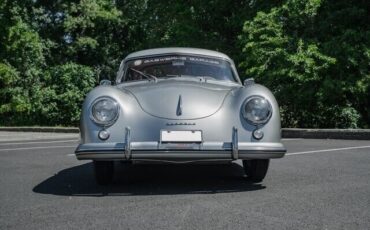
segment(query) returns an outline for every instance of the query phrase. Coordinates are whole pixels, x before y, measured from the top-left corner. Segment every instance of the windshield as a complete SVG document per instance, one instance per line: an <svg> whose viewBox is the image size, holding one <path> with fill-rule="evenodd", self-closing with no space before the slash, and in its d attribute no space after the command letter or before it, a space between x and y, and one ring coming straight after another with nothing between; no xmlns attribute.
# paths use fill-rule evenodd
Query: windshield
<svg viewBox="0 0 370 230"><path fill-rule="evenodd" d="M143 58L129 61L126 64L126 68L124 81L130 81L148 79L153 80L177 77L198 77L215 80L228 81L236 82L230 63L224 60L214 58L183 55L168 55L165 56Z"/></svg>

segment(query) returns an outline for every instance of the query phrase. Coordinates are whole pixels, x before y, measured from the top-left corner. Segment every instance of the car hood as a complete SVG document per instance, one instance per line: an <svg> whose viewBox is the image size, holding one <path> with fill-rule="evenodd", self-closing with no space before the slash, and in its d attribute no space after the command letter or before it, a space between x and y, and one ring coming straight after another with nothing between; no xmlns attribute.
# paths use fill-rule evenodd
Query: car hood
<svg viewBox="0 0 370 230"><path fill-rule="evenodd" d="M122 87L125 90L129 91L136 99L143 110L150 115L161 118L179 120L186 120L197 119L209 116L217 112L221 107L227 95L234 89L241 86L235 84L225 85L207 83L203 82L197 82L173 80L169 80L139 84L129 85Z"/></svg>

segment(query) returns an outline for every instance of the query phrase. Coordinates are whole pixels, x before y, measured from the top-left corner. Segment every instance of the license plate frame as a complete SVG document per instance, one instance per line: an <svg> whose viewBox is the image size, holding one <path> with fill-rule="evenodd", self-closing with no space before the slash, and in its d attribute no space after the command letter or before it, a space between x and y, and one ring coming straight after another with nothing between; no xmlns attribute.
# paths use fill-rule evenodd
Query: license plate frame
<svg viewBox="0 0 370 230"><path fill-rule="evenodd" d="M199 143L203 142L202 130L161 130L160 133L160 139L161 143Z"/></svg>

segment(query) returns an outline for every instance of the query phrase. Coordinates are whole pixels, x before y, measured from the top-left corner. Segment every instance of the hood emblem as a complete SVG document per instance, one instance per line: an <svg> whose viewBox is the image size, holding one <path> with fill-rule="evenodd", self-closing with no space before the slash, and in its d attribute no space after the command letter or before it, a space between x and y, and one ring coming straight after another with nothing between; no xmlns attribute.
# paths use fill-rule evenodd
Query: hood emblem
<svg viewBox="0 0 370 230"><path fill-rule="evenodd" d="M177 116L181 116L182 114L182 98L180 94L179 96L178 103L176 113Z"/></svg>
<svg viewBox="0 0 370 230"><path fill-rule="evenodd" d="M176 122L172 123L166 123L167 126L184 126L182 125L186 126L190 126L195 125L197 124L195 123L181 122Z"/></svg>

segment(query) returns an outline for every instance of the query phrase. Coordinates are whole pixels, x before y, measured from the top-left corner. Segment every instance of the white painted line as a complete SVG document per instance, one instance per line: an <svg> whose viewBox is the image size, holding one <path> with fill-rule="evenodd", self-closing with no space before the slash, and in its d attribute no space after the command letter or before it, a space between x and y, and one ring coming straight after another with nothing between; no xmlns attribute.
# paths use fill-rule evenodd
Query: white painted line
<svg viewBox="0 0 370 230"><path fill-rule="evenodd" d="M370 146L357 146L353 147L347 147L343 148L329 149L319 150L309 151L299 152L291 153L287 153L286 156L293 155L299 155L311 153L329 152L335 151L348 150L355 149L359 149L370 148Z"/></svg>
<svg viewBox="0 0 370 230"><path fill-rule="evenodd" d="M331 149L317 150L311 151L307 151L290 153L284 154L287 156L295 155L299 155L313 153L328 152L345 150L358 149L370 148L370 146L356 146L354 147L350 147ZM24 150L43 149L65 148L75 148L76 146L77 145L72 145L66 146L66 145L64 146L51 146L33 147L16 148L6 149L0 149L0 153L2 151L11 151ZM73 156L76 154L68 154L68 156Z"/></svg>
<svg viewBox="0 0 370 230"><path fill-rule="evenodd" d="M74 140L66 140L50 141L34 142L23 142L17 143L19 142L11 143L0 143L0 146L7 145L17 145L32 144L36 144L53 143L61 143L74 142L78 142L78 140L76 139Z"/></svg>
<svg viewBox="0 0 370 230"><path fill-rule="evenodd" d="M0 143L18 142L25 142L40 141L44 141L48 139L51 140L64 140L68 139L69 140L74 139L78 140L78 138L76 137L60 137L62 138L54 137L50 136L50 137L30 138L0 138Z"/></svg>
<svg viewBox="0 0 370 230"><path fill-rule="evenodd" d="M61 148L70 148L74 147L74 148L78 146L76 145L72 145L74 146L51 146L35 147L30 147L20 148L4 149L0 149L0 153L2 151L8 151L25 150L42 149L46 149L50 148L48 149Z"/></svg>
<svg viewBox="0 0 370 230"><path fill-rule="evenodd" d="M69 154L67 154L68 157L72 157L77 156L73 153Z"/></svg>

